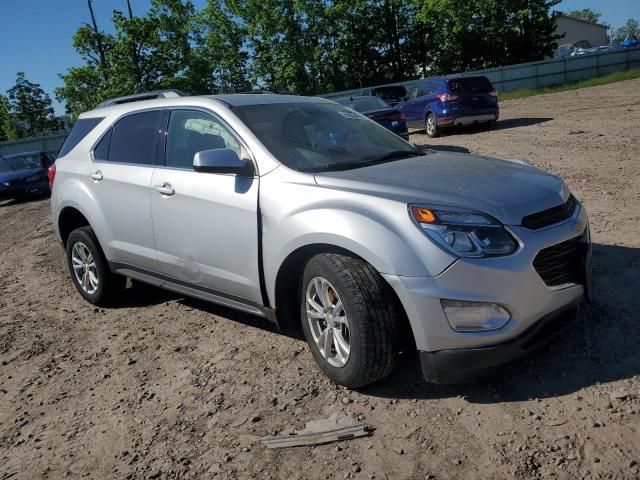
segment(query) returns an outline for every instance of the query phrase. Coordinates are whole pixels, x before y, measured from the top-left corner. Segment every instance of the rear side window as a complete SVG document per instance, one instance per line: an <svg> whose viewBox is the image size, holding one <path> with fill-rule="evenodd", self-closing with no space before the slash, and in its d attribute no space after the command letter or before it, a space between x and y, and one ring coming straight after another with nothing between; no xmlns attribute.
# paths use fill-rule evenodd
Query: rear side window
<svg viewBox="0 0 640 480"><path fill-rule="evenodd" d="M155 164L154 144L155 136L160 128L163 111L148 111L129 115L117 121L109 133L103 138L94 151L94 155L99 160L98 153L104 157L104 150L108 150L107 160L111 162L150 165ZM107 146L102 144L107 136L111 136Z"/></svg>
<svg viewBox="0 0 640 480"><path fill-rule="evenodd" d="M95 117L91 118L81 119L77 120L68 136L67 137L58 154L58 157L62 157L66 155L96 127L105 117Z"/></svg>
<svg viewBox="0 0 640 480"><path fill-rule="evenodd" d="M111 127L103 137L98 144L94 149L94 158L97 160L107 161L108 159L110 141L111 137L112 130Z"/></svg>
<svg viewBox="0 0 640 480"><path fill-rule="evenodd" d="M493 90L493 88L489 80L485 77L468 77L464 78L453 79L448 81L449 90L456 93L488 93Z"/></svg>

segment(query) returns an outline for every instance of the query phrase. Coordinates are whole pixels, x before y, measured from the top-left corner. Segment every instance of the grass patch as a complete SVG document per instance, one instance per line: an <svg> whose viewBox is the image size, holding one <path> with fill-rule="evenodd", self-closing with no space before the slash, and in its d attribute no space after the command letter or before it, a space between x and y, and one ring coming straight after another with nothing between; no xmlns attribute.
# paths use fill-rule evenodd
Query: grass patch
<svg viewBox="0 0 640 480"><path fill-rule="evenodd" d="M499 94L499 101L518 99L539 95L553 93L568 91L614 83L633 79L640 78L640 68L621 72L617 72L604 76L573 83L569 83L555 86L533 89L521 90Z"/></svg>

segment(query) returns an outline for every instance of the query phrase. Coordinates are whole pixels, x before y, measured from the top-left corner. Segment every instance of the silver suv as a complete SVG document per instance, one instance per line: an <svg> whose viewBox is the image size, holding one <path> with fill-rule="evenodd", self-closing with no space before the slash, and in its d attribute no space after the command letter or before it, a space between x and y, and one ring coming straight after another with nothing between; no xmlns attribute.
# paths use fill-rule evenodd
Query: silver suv
<svg viewBox="0 0 640 480"><path fill-rule="evenodd" d="M254 314L288 329L301 328L320 369L335 382L352 388L365 385L391 374L401 347L401 332L411 332L426 380L442 383L471 379L540 345L575 316L579 302L590 294L590 239L586 212L561 179L522 162L493 159L465 154L422 151L360 114L326 99L281 95L233 95L186 97L173 92L157 92L146 95L116 99L80 116L51 171L53 226L65 249L71 277L81 295L91 303L105 305L121 291L127 277Z"/></svg>

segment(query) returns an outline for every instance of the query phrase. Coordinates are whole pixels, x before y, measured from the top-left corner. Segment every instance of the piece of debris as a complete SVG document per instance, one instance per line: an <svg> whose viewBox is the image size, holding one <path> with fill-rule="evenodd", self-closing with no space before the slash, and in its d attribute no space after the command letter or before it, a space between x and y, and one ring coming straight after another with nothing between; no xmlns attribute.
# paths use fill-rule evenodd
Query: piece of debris
<svg viewBox="0 0 640 480"><path fill-rule="evenodd" d="M295 431L285 431L277 435L264 437L260 441L270 449L290 447L319 445L371 435L372 431L366 424L359 422L353 418L337 413L335 413L326 419L309 421L303 430Z"/></svg>
<svg viewBox="0 0 640 480"><path fill-rule="evenodd" d="M300 388L288 393L278 396L273 397L272 402L277 408L278 410L283 411L290 405L296 405L300 401L306 396L310 394L317 394L317 389L313 388Z"/></svg>
<svg viewBox="0 0 640 480"><path fill-rule="evenodd" d="M626 391L622 390L618 390L611 393L610 396L611 399L616 400L622 401L626 399L628 397L628 393Z"/></svg>

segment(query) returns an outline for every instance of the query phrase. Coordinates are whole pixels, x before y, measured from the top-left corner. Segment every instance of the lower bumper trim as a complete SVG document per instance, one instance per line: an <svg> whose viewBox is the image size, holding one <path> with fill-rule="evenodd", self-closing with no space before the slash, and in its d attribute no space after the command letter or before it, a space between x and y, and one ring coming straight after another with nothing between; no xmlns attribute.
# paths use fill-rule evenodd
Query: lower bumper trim
<svg viewBox="0 0 640 480"><path fill-rule="evenodd" d="M434 352L420 351L419 355L424 378L429 382L443 384L460 383L474 380L487 373L494 367L527 355L547 343L563 330L570 323L576 318L579 310L579 304L582 298L543 317L518 337L505 343L487 347L453 350L443 350Z"/></svg>
<svg viewBox="0 0 640 480"><path fill-rule="evenodd" d="M480 122L484 122L493 121L497 120L498 116L497 114L487 114L483 115L479 115L462 117L456 118L453 122L454 125L466 125L475 123Z"/></svg>

